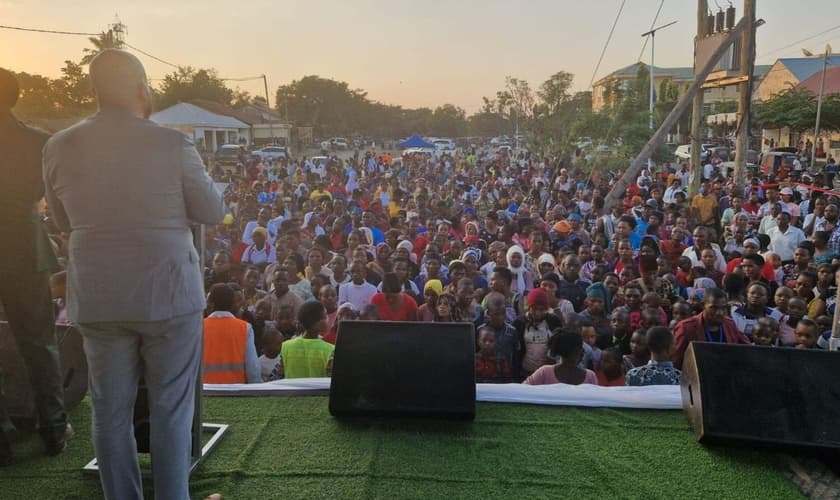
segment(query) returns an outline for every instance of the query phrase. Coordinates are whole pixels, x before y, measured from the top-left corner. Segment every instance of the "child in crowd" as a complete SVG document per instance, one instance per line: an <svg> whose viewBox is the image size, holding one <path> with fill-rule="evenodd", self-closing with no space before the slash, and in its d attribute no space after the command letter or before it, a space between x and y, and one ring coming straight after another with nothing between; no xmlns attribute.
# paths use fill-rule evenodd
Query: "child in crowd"
<svg viewBox="0 0 840 500"><path fill-rule="evenodd" d="M478 328L488 328L493 330L495 337L495 345L496 355L503 358L511 368L511 374L515 380L519 381L517 368L520 364L521 359L517 332L515 328L511 323L507 321L507 304L504 297L500 294L490 292L485 299L485 323ZM476 342L479 350L478 342Z"/></svg>
<svg viewBox="0 0 840 500"><path fill-rule="evenodd" d="M327 333L327 316L325 308L320 302L314 301L304 302L299 311L298 320L304 332L301 336L283 342L280 350L282 374L285 378L299 378L326 377L330 376L333 356L334 346L320 338L323 334Z"/></svg>
<svg viewBox="0 0 840 500"><path fill-rule="evenodd" d="M675 303L672 308L672 319L669 326L673 329L676 325L676 324L692 315L692 311L689 305L685 302L680 301Z"/></svg>
<svg viewBox="0 0 840 500"><path fill-rule="evenodd" d="M628 372L632 369L646 364L650 360L650 355L646 343L646 334L645 330L640 328L634 331L630 339L630 354L624 355L623 358L623 365L626 372Z"/></svg>
<svg viewBox="0 0 840 500"><path fill-rule="evenodd" d="M379 312L376 306L372 304L366 304L362 309L359 315L359 320L373 321L377 321L380 319Z"/></svg>
<svg viewBox="0 0 840 500"><path fill-rule="evenodd" d="M582 340L581 335L575 332L557 331L552 334L550 350L552 356L559 357L560 361L553 365L544 365L540 367L524 381L524 384L533 385L538 385L562 383L573 385L588 384L598 385L597 375L593 371L578 367L582 354Z"/></svg>
<svg viewBox="0 0 840 500"><path fill-rule="evenodd" d="M795 347L798 349L819 349L817 344L819 336L818 326L815 322L809 319L800 319L796 326L795 333L797 342Z"/></svg>
<svg viewBox="0 0 840 500"><path fill-rule="evenodd" d="M600 360L600 368L595 372L598 380L598 384L602 386L625 386L625 376L623 366L622 354L619 348L613 347L603 351Z"/></svg>
<svg viewBox="0 0 840 500"><path fill-rule="evenodd" d="M282 378L282 359L280 356L280 352L282 344L286 339L277 329L274 323L269 321L265 323L262 339L261 349L263 354L259 358L261 369L262 381L267 382Z"/></svg>
<svg viewBox="0 0 840 500"><path fill-rule="evenodd" d="M456 297L449 293L443 293L438 297L434 313L434 322L455 322L459 321Z"/></svg>
<svg viewBox="0 0 840 500"><path fill-rule="evenodd" d="M613 338L610 345L618 347L621 350L622 354L630 354L630 345L631 331L629 325L629 317L627 311L622 308L614 311L611 315L610 325L613 333Z"/></svg>
<svg viewBox="0 0 840 500"><path fill-rule="evenodd" d="M297 322L294 316L294 308L290 305L281 305L278 309L275 319L275 323L276 327L284 337L291 338L299 334Z"/></svg>
<svg viewBox="0 0 840 500"><path fill-rule="evenodd" d="M784 346L793 346L798 343L795 332L797 326L800 320L805 317L807 305L804 299L797 297L791 297L787 302L787 308L788 314L781 319L779 327L779 341Z"/></svg>
<svg viewBox="0 0 840 500"><path fill-rule="evenodd" d="M337 310L338 306L337 301L337 289L330 284L323 284L320 289L318 295L320 301L324 306L327 312L327 329L330 330L335 323L337 315Z"/></svg>
<svg viewBox="0 0 840 500"><path fill-rule="evenodd" d="M591 321L583 319L580 324L579 330L582 338L584 353L581 360L580 366L594 371L598 370L600 366L600 360L602 352L596 345L597 335L596 329Z"/></svg>
<svg viewBox="0 0 840 500"><path fill-rule="evenodd" d="M820 336L817 341L817 345L820 349L824 349L828 350L830 347L830 341L833 321L832 317L825 315L817 317L816 322L821 332Z"/></svg>
<svg viewBox="0 0 840 500"><path fill-rule="evenodd" d="M438 297L442 294L443 288L443 283L437 279L430 279L425 282L424 289L424 301L418 308L418 321L429 322L434 321L436 308Z"/></svg>
<svg viewBox="0 0 840 500"><path fill-rule="evenodd" d="M676 275L677 280L683 288L692 287L693 279L691 276L692 262L690 258L685 256L683 256L678 259L678 263L675 275Z"/></svg>
<svg viewBox="0 0 840 500"><path fill-rule="evenodd" d="M523 351L522 374L530 374L549 361L547 356L549 341L555 329L561 327L561 321L555 316L548 313L548 299L544 290L540 288L529 291L527 301L528 309L524 316L516 319L512 324L517 330L522 353Z"/></svg>
<svg viewBox="0 0 840 500"><path fill-rule="evenodd" d="M505 357L499 355L496 348L496 335L494 329L489 326L481 326L478 331L478 341L479 351L475 356L475 366L476 382L485 383L501 383L511 381L511 367L508 361Z"/></svg>
<svg viewBox="0 0 840 500"><path fill-rule="evenodd" d="M662 326L658 326L649 329L644 337L650 353L650 360L647 364L628 370L626 377L626 385L631 386L668 385L680 385L681 371L674 367L671 358L675 350L674 336L669 328Z"/></svg>
<svg viewBox="0 0 840 500"><path fill-rule="evenodd" d="M764 346L777 347L780 345L779 338L779 322L769 316L765 316L758 319L755 327L752 333L753 345Z"/></svg>
<svg viewBox="0 0 840 500"><path fill-rule="evenodd" d="M351 303L347 302L338 307L336 313L336 318L331 328L322 338L324 340L334 345L335 345L337 338L337 332L340 322L346 320L352 320L356 318L356 312Z"/></svg>
<svg viewBox="0 0 840 500"><path fill-rule="evenodd" d="M642 291L638 283L632 282L634 283L629 283L624 286L623 295L625 304L622 308L627 312L631 332L641 327Z"/></svg>
<svg viewBox="0 0 840 500"><path fill-rule="evenodd" d="M660 322L650 326L665 325L667 322L667 315L662 306L662 300L658 293L653 291L650 291L643 294L642 301L643 307L647 309L652 309L656 311L659 316ZM642 322L644 325L644 320Z"/></svg>

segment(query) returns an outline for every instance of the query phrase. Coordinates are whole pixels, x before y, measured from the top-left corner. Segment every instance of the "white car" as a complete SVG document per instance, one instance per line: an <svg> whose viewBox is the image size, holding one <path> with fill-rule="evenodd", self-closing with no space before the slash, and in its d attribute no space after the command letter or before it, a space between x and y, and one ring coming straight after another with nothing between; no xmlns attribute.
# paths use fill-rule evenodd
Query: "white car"
<svg viewBox="0 0 840 500"><path fill-rule="evenodd" d="M454 142L450 139L436 139L431 142L434 144L436 152L442 155L446 154L450 155L454 155L456 152L456 146Z"/></svg>
<svg viewBox="0 0 840 500"><path fill-rule="evenodd" d="M343 138L333 138L330 142L332 143L332 147L336 149L348 149L348 143L347 139Z"/></svg>
<svg viewBox="0 0 840 500"><path fill-rule="evenodd" d="M691 144L681 145L676 148L674 155L677 163L690 160L691 156ZM709 155L709 151L706 147L706 145L701 145L701 158L704 159Z"/></svg>
<svg viewBox="0 0 840 500"><path fill-rule="evenodd" d="M271 160L284 159L288 158L289 154L288 148L284 146L267 146L259 150L254 151L252 154L258 156L263 160Z"/></svg>

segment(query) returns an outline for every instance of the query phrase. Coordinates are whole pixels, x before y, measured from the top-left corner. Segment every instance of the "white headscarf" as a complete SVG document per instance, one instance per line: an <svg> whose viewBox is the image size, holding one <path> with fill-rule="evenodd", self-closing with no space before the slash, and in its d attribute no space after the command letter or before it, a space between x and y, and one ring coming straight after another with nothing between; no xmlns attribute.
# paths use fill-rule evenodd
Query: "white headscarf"
<svg viewBox="0 0 840 500"><path fill-rule="evenodd" d="M524 262L525 254L523 249L517 245L513 245L507 250L506 257L508 268L513 275L516 282L517 288L515 291L519 293L524 293L526 289L525 278L524 279L525 271ZM517 253L522 257L519 267L514 267L511 262L511 257Z"/></svg>

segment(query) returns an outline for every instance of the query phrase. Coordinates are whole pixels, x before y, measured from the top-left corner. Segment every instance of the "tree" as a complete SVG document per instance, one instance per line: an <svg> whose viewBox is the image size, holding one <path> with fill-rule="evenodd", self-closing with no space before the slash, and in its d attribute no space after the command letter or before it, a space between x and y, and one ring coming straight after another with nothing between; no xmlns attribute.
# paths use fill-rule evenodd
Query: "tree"
<svg viewBox="0 0 840 500"><path fill-rule="evenodd" d="M84 69L81 64L76 64L69 60L65 60L65 66L61 69L62 75L61 79L53 81L54 97L66 116L80 116L92 112L95 107L91 84L88 73Z"/></svg>
<svg viewBox="0 0 840 500"><path fill-rule="evenodd" d="M55 98L52 79L39 75L34 75L22 72L20 73L14 73L20 88L20 97L14 109L15 115L22 120L28 120L34 118L54 117L58 114L59 106Z"/></svg>
<svg viewBox="0 0 840 500"><path fill-rule="evenodd" d="M354 131L362 123L371 121L364 114L372 110L365 91L351 89L348 83L320 77L316 75L310 75L279 87L276 93L276 102L280 109L286 108L291 121L300 125L307 125L315 127L316 133L323 136Z"/></svg>
<svg viewBox="0 0 840 500"><path fill-rule="evenodd" d="M457 137L465 135L467 130L467 125L466 114L464 110L451 104L445 104L435 109L432 116L431 129L433 134L445 137Z"/></svg>
<svg viewBox="0 0 840 500"><path fill-rule="evenodd" d="M234 91L228 88L213 69L195 69L187 65L186 67L180 67L174 72L166 75L156 94L157 108L164 109L180 102L188 102L195 99L203 99L230 106L234 98Z"/></svg>
<svg viewBox="0 0 840 500"><path fill-rule="evenodd" d="M89 48L83 49L84 55L80 63L83 67L89 64L97 54L106 49L123 49L124 43L111 28L109 30L95 37L89 37L88 39L94 47L93 49Z"/></svg>
<svg viewBox="0 0 840 500"><path fill-rule="evenodd" d="M563 71L559 71L551 76L542 84L537 92L538 97L540 98L541 102L547 109L548 114L554 114L560 111L561 106L572 97L569 92L574 78L573 74Z"/></svg>
<svg viewBox="0 0 840 500"><path fill-rule="evenodd" d="M771 129L787 127L796 132L813 130L816 120L817 96L812 92L806 89L790 88L755 106L756 114L755 126ZM823 100L821 112L821 130L840 130L840 94L823 95Z"/></svg>

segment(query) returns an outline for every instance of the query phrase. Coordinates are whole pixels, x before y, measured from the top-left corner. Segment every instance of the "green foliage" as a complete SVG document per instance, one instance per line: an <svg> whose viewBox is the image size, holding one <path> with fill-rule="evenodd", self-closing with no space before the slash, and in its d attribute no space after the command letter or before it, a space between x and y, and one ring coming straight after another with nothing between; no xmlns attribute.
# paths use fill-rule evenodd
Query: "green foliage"
<svg viewBox="0 0 840 500"><path fill-rule="evenodd" d="M234 91L228 88L213 69L196 69L190 66L180 67L172 73L166 75L156 93L156 103L157 109L164 109L180 102L188 102L195 99L204 99L230 106L234 98Z"/></svg>
<svg viewBox="0 0 840 500"><path fill-rule="evenodd" d="M84 55L80 63L83 66L88 65L99 52L108 49L118 49L123 48L124 44L117 36L113 30L110 29L106 32L102 33L96 37L89 37L88 39L95 48L84 48L83 51Z"/></svg>
<svg viewBox="0 0 840 500"><path fill-rule="evenodd" d="M801 132L814 129L816 119L817 97L814 93L806 89L790 88L756 105L756 125L763 128L773 129L787 127L796 132ZM823 95L820 130L827 130L836 131L840 130L840 94Z"/></svg>

